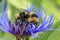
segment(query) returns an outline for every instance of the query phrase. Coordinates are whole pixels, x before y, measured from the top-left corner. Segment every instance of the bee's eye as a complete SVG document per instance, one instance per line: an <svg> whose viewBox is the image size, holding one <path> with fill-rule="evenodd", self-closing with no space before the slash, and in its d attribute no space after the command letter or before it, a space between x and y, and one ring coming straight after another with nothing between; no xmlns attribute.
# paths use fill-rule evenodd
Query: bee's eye
<svg viewBox="0 0 60 40"><path fill-rule="evenodd" d="M39 17L35 14L32 14L31 18L32 17Z"/></svg>

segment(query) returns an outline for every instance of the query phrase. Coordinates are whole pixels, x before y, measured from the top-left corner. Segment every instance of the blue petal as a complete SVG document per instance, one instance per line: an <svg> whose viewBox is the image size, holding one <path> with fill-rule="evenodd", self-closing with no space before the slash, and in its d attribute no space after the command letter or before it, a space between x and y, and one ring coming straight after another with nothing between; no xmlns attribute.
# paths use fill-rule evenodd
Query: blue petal
<svg viewBox="0 0 60 40"><path fill-rule="evenodd" d="M9 28L9 24L10 18L9 20L7 13L8 15L7 10L7 0L4 0L4 6L3 4L2 9L4 14L3 17L0 13L0 23L3 27L4 25L5 30L8 30Z"/></svg>
<svg viewBox="0 0 60 40"><path fill-rule="evenodd" d="M35 25L32 24L31 26L32 26L31 30L34 30L35 29Z"/></svg>
<svg viewBox="0 0 60 40"><path fill-rule="evenodd" d="M3 26L0 25L0 29L1 31L5 31L6 33L6 31Z"/></svg>
<svg viewBox="0 0 60 40"><path fill-rule="evenodd" d="M7 4L7 0L4 0L4 6L3 4L2 8L4 15L4 16L8 22L9 21L11 20L8 18L8 14L7 7L8 9Z"/></svg>
<svg viewBox="0 0 60 40"><path fill-rule="evenodd" d="M33 12L37 11L36 10L33 4L32 4L29 9L27 9L30 13L32 11Z"/></svg>
<svg viewBox="0 0 60 40"><path fill-rule="evenodd" d="M50 28L50 27L53 23L53 15L49 15L51 16L43 23L44 27L42 28L46 29ZM46 26L45 27L45 25L46 25Z"/></svg>
<svg viewBox="0 0 60 40"><path fill-rule="evenodd" d="M30 24L29 29L32 33L35 29L36 28L34 24Z"/></svg>
<svg viewBox="0 0 60 40"><path fill-rule="evenodd" d="M2 9L3 11L7 10L7 0L4 0L4 5L3 3Z"/></svg>
<svg viewBox="0 0 60 40"><path fill-rule="evenodd" d="M47 19L46 20L47 17L46 12L45 14L45 10L44 13L42 15L44 19L43 18L42 26L44 23ZM38 28L36 29L38 30L39 28L43 28L42 27L40 24Z"/></svg>
<svg viewBox="0 0 60 40"><path fill-rule="evenodd" d="M31 33L31 34L33 38L35 34L32 32Z"/></svg>
<svg viewBox="0 0 60 40"><path fill-rule="evenodd" d="M50 28L53 23L53 15L51 15L48 19L43 21L42 25L38 27L35 31L37 32L44 31Z"/></svg>
<svg viewBox="0 0 60 40"><path fill-rule="evenodd" d="M42 7L40 7L37 12L36 15L38 15L39 20L42 16L42 12L41 11Z"/></svg>
<svg viewBox="0 0 60 40"><path fill-rule="evenodd" d="M8 14L7 9L5 12L4 10L4 15L5 19L9 22L10 20L8 16Z"/></svg>
<svg viewBox="0 0 60 40"><path fill-rule="evenodd" d="M4 23L2 15L0 13L0 24L1 26L5 26L5 27L6 29L6 25Z"/></svg>
<svg viewBox="0 0 60 40"><path fill-rule="evenodd" d="M17 33L19 29L19 25L15 26L15 32Z"/></svg>
<svg viewBox="0 0 60 40"><path fill-rule="evenodd" d="M44 30L48 30L51 26L53 24L54 20L50 20L52 21L46 26L48 27L44 28Z"/></svg>
<svg viewBox="0 0 60 40"><path fill-rule="evenodd" d="M35 35L31 37L36 38L36 37L39 38L41 37L37 34L39 33L35 33Z"/></svg>
<svg viewBox="0 0 60 40"><path fill-rule="evenodd" d="M3 26L1 27L3 28L0 27L1 29L0 30L7 32L12 29L10 28L9 24L9 22L4 16L3 17L1 13L0 15L0 26Z"/></svg>

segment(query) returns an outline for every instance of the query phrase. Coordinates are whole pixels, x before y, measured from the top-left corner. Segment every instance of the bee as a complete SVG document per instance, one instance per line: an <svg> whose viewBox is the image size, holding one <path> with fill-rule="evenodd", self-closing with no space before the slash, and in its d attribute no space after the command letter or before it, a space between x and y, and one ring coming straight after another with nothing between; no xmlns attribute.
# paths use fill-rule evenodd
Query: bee
<svg viewBox="0 0 60 40"><path fill-rule="evenodd" d="M38 17L35 13L36 12L30 12L30 17L28 18L28 22L30 19L30 22L36 22L37 24L38 20L39 22Z"/></svg>
<svg viewBox="0 0 60 40"><path fill-rule="evenodd" d="M35 12L32 12L24 11L16 14L15 23L21 25L22 25L23 22L28 23L26 24L30 23L37 24L39 22L38 17Z"/></svg>

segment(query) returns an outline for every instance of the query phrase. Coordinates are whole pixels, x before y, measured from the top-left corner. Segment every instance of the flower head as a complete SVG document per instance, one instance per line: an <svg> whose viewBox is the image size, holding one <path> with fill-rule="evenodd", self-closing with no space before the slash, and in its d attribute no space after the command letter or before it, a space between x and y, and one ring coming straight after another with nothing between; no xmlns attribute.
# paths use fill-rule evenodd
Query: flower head
<svg viewBox="0 0 60 40"><path fill-rule="evenodd" d="M19 21L17 22L17 25L15 24L15 22L11 22L7 14L8 14L7 10L5 8L3 8L3 11L4 11L4 15L2 16L2 14L0 14L0 30L4 31L4 32L7 32L10 33L16 36L16 37L19 38L17 39L18 40L18 39L23 39L26 38L26 40L32 35L36 34L37 32L42 32L49 29L53 23L53 15L50 15L50 17L47 18L47 16L45 12L43 13L40 11L41 9L40 7L36 13L35 10L34 6L32 4L29 9L27 9L28 12L35 12L36 14L35 15L37 15L38 18L38 20L41 20L41 17L44 20L41 22L41 24L39 24L40 22L38 21L37 25L34 24L33 22L30 22L27 24L27 22L24 21L23 20L21 26L20 25L19 23L21 23L21 21ZM37 26L38 25L38 26Z"/></svg>

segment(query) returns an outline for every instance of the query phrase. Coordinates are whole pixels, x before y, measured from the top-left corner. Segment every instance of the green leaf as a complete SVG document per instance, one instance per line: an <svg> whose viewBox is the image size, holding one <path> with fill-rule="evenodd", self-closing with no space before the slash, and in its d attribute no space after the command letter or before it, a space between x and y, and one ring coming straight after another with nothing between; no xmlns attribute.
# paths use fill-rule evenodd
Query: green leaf
<svg viewBox="0 0 60 40"><path fill-rule="evenodd" d="M4 32L0 31L1 36L0 34L0 40L15 40L15 36L9 33Z"/></svg>

